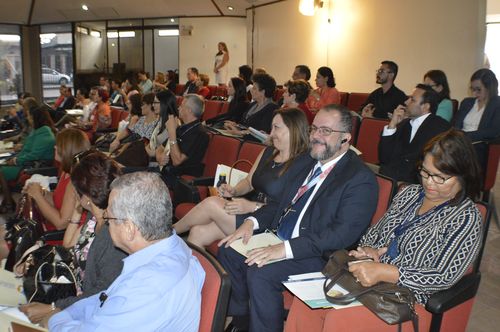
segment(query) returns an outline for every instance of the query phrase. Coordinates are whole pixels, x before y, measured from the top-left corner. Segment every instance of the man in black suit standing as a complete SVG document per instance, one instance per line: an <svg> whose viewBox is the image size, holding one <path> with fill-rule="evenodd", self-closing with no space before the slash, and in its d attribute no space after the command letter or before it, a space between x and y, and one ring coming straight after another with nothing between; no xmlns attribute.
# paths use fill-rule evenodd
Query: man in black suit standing
<svg viewBox="0 0 500 332"><path fill-rule="evenodd" d="M422 84L418 84L409 98L405 102L406 106L400 105L394 111L390 124L384 127L378 149L379 153L380 167L379 172L396 180L411 183L418 183L417 172L417 163L421 156L421 152L426 143L432 138L440 133L450 129L450 124L445 120L440 117L435 115L439 101L439 97L435 91L429 86Z"/></svg>
<svg viewBox="0 0 500 332"><path fill-rule="evenodd" d="M233 316L233 331L248 329L248 322L250 331L283 331L284 312L282 292L283 288L282 282L291 275L322 270L326 262L324 258L328 252L354 245L367 227L376 207L378 188L374 174L368 169L357 155L349 149L350 132L352 124L349 109L340 105L328 105L317 113L310 131L310 152L298 158L284 175L289 177L288 186L284 188L281 201L274 204L267 204L245 220L241 226L231 235L222 240L218 258L231 276L232 291L228 314ZM250 252L247 259L228 246L235 240L242 238L245 243L251 238L254 232L262 232L266 230L274 230L283 242L276 245L258 248ZM284 260L267 264L271 260Z"/></svg>

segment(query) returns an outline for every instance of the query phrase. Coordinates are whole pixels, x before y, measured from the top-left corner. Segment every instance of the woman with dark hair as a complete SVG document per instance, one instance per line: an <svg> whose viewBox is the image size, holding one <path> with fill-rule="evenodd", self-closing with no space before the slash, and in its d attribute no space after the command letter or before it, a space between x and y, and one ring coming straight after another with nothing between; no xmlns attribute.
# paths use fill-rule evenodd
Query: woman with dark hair
<svg viewBox="0 0 500 332"><path fill-rule="evenodd" d="M176 72L172 70L168 70L167 73L167 80L165 84L166 88L168 88L171 92L175 93L176 85L177 87L178 80Z"/></svg>
<svg viewBox="0 0 500 332"><path fill-rule="evenodd" d="M247 65L243 65L238 68L239 72L238 77L239 77L245 82L247 93L251 94L250 93L250 91L253 85L252 77L253 73L253 71L251 67ZM249 95L249 100L251 99L251 95Z"/></svg>
<svg viewBox="0 0 500 332"><path fill-rule="evenodd" d="M149 77L149 74L143 70L141 70L137 75L139 81L138 85L141 91L140 92L144 95L152 92L153 86L153 84Z"/></svg>
<svg viewBox="0 0 500 332"><path fill-rule="evenodd" d="M314 119L314 115L306 104L306 100L309 94L310 88L309 84L303 79L297 80L291 80L285 83L285 90L283 94L283 108L297 108L303 111L307 118L310 125L311 125Z"/></svg>
<svg viewBox="0 0 500 332"><path fill-rule="evenodd" d="M2 188L3 196L3 200L0 206L0 213L14 212L15 208L15 204L6 181L16 180L19 173L26 163L37 160L41 160L52 161L54 157L55 131L52 120L47 110L40 107L30 109L28 113L28 120L33 130L27 137L21 150L16 156L6 161L4 166L0 166L0 184Z"/></svg>
<svg viewBox="0 0 500 332"><path fill-rule="evenodd" d="M178 116L177 103L176 97L172 91L168 90L158 92L154 100L154 104L157 105L159 104L159 107L155 107L155 112L158 118L158 121L151 135L150 143L146 147L146 152L150 157L154 157L156 153L156 149L166 142L168 138L168 134L166 124L168 120L168 116L171 115Z"/></svg>
<svg viewBox="0 0 500 332"><path fill-rule="evenodd" d="M333 72L329 67L324 66L319 68L317 72L315 81L316 83L317 89L312 90L307 100L307 105L311 110L316 111L320 109L324 106L330 104L340 104L340 94L336 88L335 89L336 84Z"/></svg>
<svg viewBox="0 0 500 332"><path fill-rule="evenodd" d="M142 115L142 96L139 92L135 94L131 95L128 99L126 103L127 109L128 109L130 114L128 118L128 127L134 126L139 119Z"/></svg>
<svg viewBox="0 0 500 332"><path fill-rule="evenodd" d="M263 205L272 201L279 201L282 189L287 185L284 175L296 157L307 150L309 139L307 119L302 111L297 109L281 109L276 111L272 124L272 130L270 134L271 146L260 153L246 178L233 187L229 185L222 185L219 189L223 197L234 197L228 201L220 197L213 196L204 200L196 206L174 226L178 234L191 230L188 240L201 247L206 246L234 232L246 218ZM251 200L239 197L254 192Z"/></svg>
<svg viewBox="0 0 500 332"><path fill-rule="evenodd" d="M123 266L122 259L126 257L125 253L114 247L105 218L104 212L107 207L111 182L121 174L119 165L101 152L87 151L75 156L75 163L71 175L72 183L78 196L77 205L65 232L63 245L68 248L72 248L74 253L75 273L78 283L77 296L61 299L52 304L32 303L19 307L23 311L33 323L38 323L54 313L64 309L79 300L93 295L105 290L121 272ZM93 217L80 226L81 211L82 208L90 212Z"/></svg>
<svg viewBox="0 0 500 332"><path fill-rule="evenodd" d="M80 130L72 128L67 128L58 133L56 138L55 153L55 160L60 163L61 174L56 188L53 193L45 192L42 188L39 183L31 183L26 186L25 191L36 202L39 209L43 216L51 224L45 224L48 231L56 229L61 230L66 228L73 212L77 198L70 178L71 169L74 156L82 152L90 149L90 143L86 135Z"/></svg>
<svg viewBox="0 0 500 332"><path fill-rule="evenodd" d="M500 136L500 96L498 96L498 81L494 73L488 69L478 69L472 76L470 80L471 88L473 97L464 99L461 103L456 117L455 124L456 128L464 131L469 138L475 143L474 146L479 159L480 164L485 171L487 156L487 146L486 141L494 139Z"/></svg>
<svg viewBox="0 0 500 332"><path fill-rule="evenodd" d="M267 74L256 74L252 76L254 82L251 91L252 97L254 102L250 104L248 110L243 114L239 123L242 126L247 128L251 127L255 129L269 134L271 130L271 124L274 114L273 112L279 107L272 101L276 87L276 82L274 78ZM247 135L246 138L251 138L252 136L248 135L248 130L239 128L235 122L231 121L225 121L225 127L231 134L238 135Z"/></svg>
<svg viewBox="0 0 500 332"><path fill-rule="evenodd" d="M228 94L231 98L231 101L229 102L228 111L224 113L210 119L206 120L206 124L211 125L223 121L227 120L232 121L237 123L241 121L241 116L245 113L249 106L249 101L248 101L245 83L240 77L234 77L229 80L228 85Z"/></svg>
<svg viewBox="0 0 500 332"><path fill-rule="evenodd" d="M424 76L424 84L429 86L438 93L440 100L436 114L449 122L451 121L453 114L453 107L452 103L450 99L450 91L448 83L447 78L444 72L440 70L429 70Z"/></svg>
<svg viewBox="0 0 500 332"><path fill-rule="evenodd" d="M122 141L128 138L129 141L138 138L144 138L150 141L152 133L158 122L158 117L154 110L155 106L154 105L155 95L154 93L148 93L142 97L141 116L137 122L131 125L128 125L127 129L121 131L117 133L115 140L111 143L109 151L112 152L117 149L120 145ZM158 105L155 107L160 107Z"/></svg>
<svg viewBox="0 0 500 332"><path fill-rule="evenodd" d="M359 259L368 257L372 260L349 265L349 270L360 284L367 287L383 282L393 283L407 288L413 292L418 303L425 305L432 294L449 288L459 281L474 261L478 253L482 238L482 226L481 215L474 202L480 193L481 184L480 170L475 157L475 152L470 140L461 132L453 129L436 136L427 143L423 150L424 159L419 168L422 185L411 185L406 187L397 194L388 210L378 223L370 227L360 241L358 248L348 254ZM343 326L349 326L343 317L354 317L361 320L375 316L363 306L338 310L329 310L315 313L310 310L305 310L301 304L294 300L290 313L286 331L316 330L321 332L325 313L330 316L329 321L338 322ZM381 328L373 327L372 330L381 330L386 324L376 317L374 324L380 323ZM307 312L307 327L301 321L304 317L297 316ZM421 309L425 311L421 306L417 306L417 313Z"/></svg>
<svg viewBox="0 0 500 332"><path fill-rule="evenodd" d="M91 114L89 120L92 125L93 132L98 129L108 128L111 124L111 111L108 103L109 95L107 91L100 87L96 88L93 88L91 92L91 98L97 105Z"/></svg>

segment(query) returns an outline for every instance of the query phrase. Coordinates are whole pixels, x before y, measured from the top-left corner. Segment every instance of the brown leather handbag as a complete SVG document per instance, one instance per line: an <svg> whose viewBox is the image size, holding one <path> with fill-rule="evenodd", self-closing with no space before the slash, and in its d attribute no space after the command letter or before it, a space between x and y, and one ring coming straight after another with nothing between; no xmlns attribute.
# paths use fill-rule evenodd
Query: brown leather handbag
<svg viewBox="0 0 500 332"><path fill-rule="evenodd" d="M418 317L415 311L415 298L412 292L408 289L394 284L383 282L370 287L364 287L358 282L348 270L348 262L356 259L348 255L347 250L338 250L331 254L328 262L322 272L326 277L324 285L324 290L325 298L331 303L341 305L345 305L357 300L360 302L383 321L390 325L398 324L401 329L401 323L412 320L414 331L418 332ZM332 296L328 294L335 284L339 284L342 288L346 289L349 293L339 296Z"/></svg>

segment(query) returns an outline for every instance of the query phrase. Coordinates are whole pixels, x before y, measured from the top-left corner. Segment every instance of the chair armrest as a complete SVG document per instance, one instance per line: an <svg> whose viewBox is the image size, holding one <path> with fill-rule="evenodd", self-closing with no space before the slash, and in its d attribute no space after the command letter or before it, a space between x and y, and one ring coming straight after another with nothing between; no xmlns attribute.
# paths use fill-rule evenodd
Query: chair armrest
<svg viewBox="0 0 500 332"><path fill-rule="evenodd" d="M47 241L62 241L64 237L65 230L55 230L57 231L53 231L47 232L39 238L42 240L46 242Z"/></svg>
<svg viewBox="0 0 500 332"><path fill-rule="evenodd" d="M100 129L96 129L96 133L109 133L116 132L117 130L117 128L102 128Z"/></svg>
<svg viewBox="0 0 500 332"><path fill-rule="evenodd" d="M188 181L189 184L195 186L212 186L214 182L214 177L198 177L200 178L195 178Z"/></svg>
<svg viewBox="0 0 500 332"><path fill-rule="evenodd" d="M201 200L199 192L197 187L191 183L192 180L187 181L186 179L179 178L177 183L174 189L174 197L176 205L177 204L189 202L187 203L197 203Z"/></svg>
<svg viewBox="0 0 500 332"><path fill-rule="evenodd" d="M481 274L478 272L466 275L456 284L452 287L450 289L433 294L428 301L426 305L426 310L434 314L441 314L450 309L472 298L476 295L481 279Z"/></svg>
<svg viewBox="0 0 500 332"><path fill-rule="evenodd" d="M39 168L29 168L24 170L24 172L30 175L38 174L48 176L56 176L58 175L58 171L57 167L41 167Z"/></svg>

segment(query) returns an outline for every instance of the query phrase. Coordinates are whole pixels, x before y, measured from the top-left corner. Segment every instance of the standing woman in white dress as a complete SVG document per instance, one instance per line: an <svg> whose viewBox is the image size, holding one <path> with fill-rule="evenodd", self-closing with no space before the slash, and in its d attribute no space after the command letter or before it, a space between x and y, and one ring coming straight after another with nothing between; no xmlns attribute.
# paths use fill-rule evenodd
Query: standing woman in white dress
<svg viewBox="0 0 500 332"><path fill-rule="evenodd" d="M215 78L216 83L220 86L226 86L228 79L228 67L229 55L228 51L227 46L224 42L218 42L218 52L215 57L214 70L215 75L216 73L216 80Z"/></svg>

